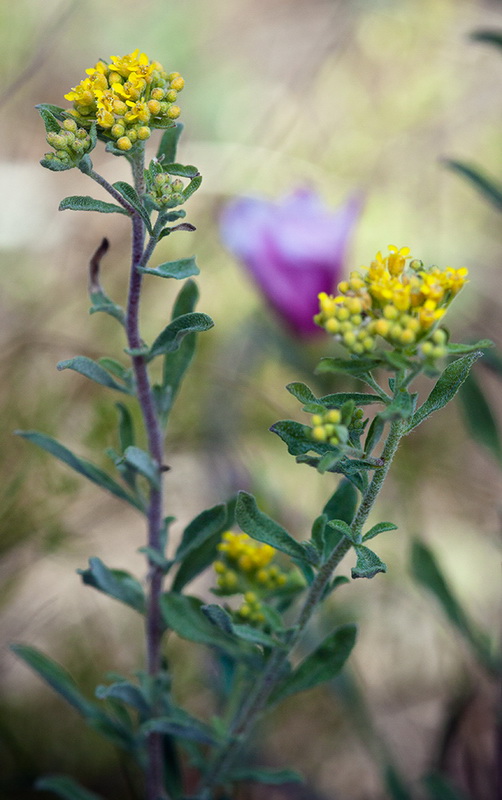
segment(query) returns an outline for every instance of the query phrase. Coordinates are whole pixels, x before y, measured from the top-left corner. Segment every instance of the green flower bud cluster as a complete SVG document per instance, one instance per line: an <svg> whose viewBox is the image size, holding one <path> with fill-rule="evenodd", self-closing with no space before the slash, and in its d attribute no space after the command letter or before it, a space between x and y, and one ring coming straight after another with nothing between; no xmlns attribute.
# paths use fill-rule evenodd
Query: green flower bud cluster
<svg viewBox="0 0 502 800"><path fill-rule="evenodd" d="M165 172L161 172L154 176L153 181L148 181L148 195L152 200L157 208L171 208L183 204L185 199L183 193L185 187L182 180L176 177L174 178Z"/></svg>
<svg viewBox="0 0 502 800"><path fill-rule="evenodd" d="M313 413L312 420L312 427L310 431L311 438L316 442L329 444L333 446L342 446L359 437L364 427L364 411L360 408L354 408L351 411L349 405L346 409L345 405L342 409L334 409L320 410Z"/></svg>
<svg viewBox="0 0 502 800"><path fill-rule="evenodd" d="M54 131L47 133L46 139L48 144L55 149L55 153L47 153L44 158L48 161L60 162L63 166L75 166L82 159L83 155L91 149L91 138L87 130L78 126L74 120L68 119L64 119L59 133Z"/></svg>

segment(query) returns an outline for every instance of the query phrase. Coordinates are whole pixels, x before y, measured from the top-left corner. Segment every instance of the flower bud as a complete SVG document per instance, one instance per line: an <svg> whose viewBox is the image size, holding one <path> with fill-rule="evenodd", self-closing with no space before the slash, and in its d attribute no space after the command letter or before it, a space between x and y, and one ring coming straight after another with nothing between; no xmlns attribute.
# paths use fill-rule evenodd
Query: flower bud
<svg viewBox="0 0 502 800"><path fill-rule="evenodd" d="M116 144L119 150L127 151L131 149L132 145L131 139L127 136L123 136L118 139Z"/></svg>
<svg viewBox="0 0 502 800"><path fill-rule="evenodd" d="M181 110L178 105L173 105L168 108L167 113L167 117L170 119L176 119L180 116L181 112Z"/></svg>

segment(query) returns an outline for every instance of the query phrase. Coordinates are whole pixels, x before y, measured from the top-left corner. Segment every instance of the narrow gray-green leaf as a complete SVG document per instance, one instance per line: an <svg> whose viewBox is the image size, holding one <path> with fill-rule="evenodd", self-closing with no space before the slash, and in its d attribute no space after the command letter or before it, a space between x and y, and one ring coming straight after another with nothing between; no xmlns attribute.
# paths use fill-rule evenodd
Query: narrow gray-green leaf
<svg viewBox="0 0 502 800"><path fill-rule="evenodd" d="M161 264L155 268L138 268L139 272L165 278L185 279L197 275L200 271L196 264L194 256L193 257L170 262L166 262Z"/></svg>
<svg viewBox="0 0 502 800"><path fill-rule="evenodd" d="M114 380L104 367L87 357L83 356L76 356L76 357L57 363L57 369L61 371L65 369L69 369L77 372L99 384L127 394L131 393L128 388Z"/></svg>
<svg viewBox="0 0 502 800"><path fill-rule="evenodd" d="M14 653L20 658L84 717L90 718L99 713L98 709L82 695L75 682L67 670L37 649L27 645L15 644L10 647Z"/></svg>
<svg viewBox="0 0 502 800"><path fill-rule="evenodd" d="M119 181L113 184L113 186L124 198L135 211L140 215L149 233L152 234L153 230L149 214L136 190L127 182Z"/></svg>
<svg viewBox="0 0 502 800"><path fill-rule="evenodd" d="M136 446L130 446L125 449L124 456L126 463L149 481L154 488L159 488L160 484L160 474L158 466L147 452Z"/></svg>
<svg viewBox="0 0 502 800"><path fill-rule="evenodd" d="M310 561L308 554L302 546L281 526L267 515L260 511L253 496L241 490L238 496L236 508L236 519L242 530L252 538L275 548L300 561Z"/></svg>
<svg viewBox="0 0 502 800"><path fill-rule="evenodd" d="M142 502L137 498L131 495L103 470L90 462L77 456L64 446L51 437L36 431L16 431L17 434L39 446L92 482L100 486L121 499L126 501L141 511L144 511Z"/></svg>
<svg viewBox="0 0 502 800"><path fill-rule="evenodd" d="M273 770L265 768L255 767L242 768L236 768L225 774L225 779L230 782L252 781L266 785L277 785L279 786L290 783L303 783L303 777L292 770L287 769L279 770Z"/></svg>
<svg viewBox="0 0 502 800"><path fill-rule="evenodd" d="M363 537L363 541L366 541L384 532L389 531L397 530L397 526L390 522L380 522L371 527L370 530L365 533Z"/></svg>
<svg viewBox="0 0 502 800"><path fill-rule="evenodd" d="M278 702L293 694L307 690L335 677L343 667L355 643L357 630L355 625L347 624L337 628L311 653L299 665L279 686L272 696L272 702Z"/></svg>
<svg viewBox="0 0 502 800"><path fill-rule="evenodd" d="M241 651L238 641L232 636L225 633L210 622L200 609L201 603L198 599L173 592L162 594L160 603L163 617L166 625L177 633L181 637L204 645L218 647L231 654L237 656Z"/></svg>
<svg viewBox="0 0 502 800"><path fill-rule="evenodd" d="M154 342L149 353L150 357L154 357L166 353L172 352L178 349L183 339L187 334L203 332L208 330L214 326L214 322L208 315L197 312L192 312L176 318L162 331Z"/></svg>
<svg viewBox="0 0 502 800"><path fill-rule="evenodd" d="M161 161L163 170L165 164L173 163L175 161L177 148L179 139L183 130L183 124L179 123L173 123L171 127L167 128L163 134L160 143L156 156L159 161Z"/></svg>
<svg viewBox="0 0 502 800"><path fill-rule="evenodd" d="M478 167L461 161L448 159L443 162L450 169L456 172L469 181L474 188L498 210L502 212L502 184L492 177L487 175Z"/></svg>
<svg viewBox="0 0 502 800"><path fill-rule="evenodd" d="M145 610L145 598L143 588L136 578L125 571L108 568L98 557L91 557L89 561L89 568L85 570L78 570L84 583L97 589L111 597L127 605L142 614Z"/></svg>
<svg viewBox="0 0 502 800"><path fill-rule="evenodd" d="M466 355L458 359L447 366L439 378L426 401L417 410L412 416L407 429L407 434L420 424L429 416L436 411L444 407L455 395L462 384L465 380L474 362L483 355L481 351L476 352Z"/></svg>
<svg viewBox="0 0 502 800"><path fill-rule="evenodd" d="M36 789L42 791L49 791L54 793L64 800L103 800L102 796L85 789L71 777L63 775L48 775L37 780L35 784Z"/></svg>
<svg viewBox="0 0 502 800"><path fill-rule="evenodd" d="M149 720L142 725L140 729L140 733L147 736L153 732L157 732L167 734L178 739L184 739L208 745L214 745L218 742L209 728L194 718L189 722L174 720L167 716L165 717L159 717Z"/></svg>
<svg viewBox="0 0 502 800"><path fill-rule="evenodd" d="M343 536L347 538L351 542L357 544L357 540L354 535L354 533L350 525L343 520L336 519L334 520L329 520L327 524L332 528Z"/></svg>
<svg viewBox="0 0 502 800"><path fill-rule="evenodd" d="M59 206L60 211L66 210L83 211L94 211L102 213L121 213L129 216L128 210L116 204L106 202L87 196L68 196L62 200Z"/></svg>
<svg viewBox="0 0 502 800"><path fill-rule="evenodd" d="M227 508L225 504L220 504L209 509L206 509L193 519L185 529L175 555L175 561L182 561L188 554L199 547L209 538L215 534L223 531L227 523Z"/></svg>

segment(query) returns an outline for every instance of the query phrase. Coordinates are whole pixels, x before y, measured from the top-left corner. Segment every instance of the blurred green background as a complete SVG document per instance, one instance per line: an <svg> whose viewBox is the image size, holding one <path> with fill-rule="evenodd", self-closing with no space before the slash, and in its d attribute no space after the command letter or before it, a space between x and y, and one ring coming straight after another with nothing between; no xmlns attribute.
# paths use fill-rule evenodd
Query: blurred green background
<svg viewBox="0 0 502 800"><path fill-rule="evenodd" d="M132 613L80 584L76 571L94 554L112 566L143 572L141 519L11 434L15 428L37 428L58 437L80 454L107 464L100 449L114 444L115 398L77 375L55 372L55 362L76 355L120 354L124 345L112 319L87 316L87 263L104 234L112 248L102 264L105 289L123 303L128 271L129 233L125 218L57 211L59 200L69 194L100 194L80 172L51 173L37 164L47 148L35 103L64 104L63 96L99 58L126 54L137 47L187 79L180 102L185 129L178 159L197 165L205 178L187 213L198 232L164 239L155 258L159 261L198 254L202 310L214 317L216 329L201 337L196 369L181 393L168 439L168 512L178 518L177 532L197 513L241 487L256 492L262 506L302 539L332 490L331 478L297 465L267 428L279 418L302 416L283 386L295 378L309 382L318 357L331 351L325 339L306 345L286 339L240 266L223 249L218 234L219 211L233 196L252 193L274 198L299 186L313 185L333 209L355 190L365 193L365 206L352 243L347 269L364 264L391 242L429 263L470 267L470 282L451 311L452 338L501 338L500 215L441 162L447 157L474 161L501 176L502 57L496 48L470 40L473 30L502 27L501 3L466 0L82 0L0 3L1 269L0 319L1 407L0 551L1 607L0 792L7 798L33 798L32 779L42 772L70 772L111 797L130 797L120 762L59 699L8 652L8 642L20 641L41 647L67 665L89 691L107 670L130 672L142 661L141 627ZM498 633L500 553L500 474L496 456L470 439L458 404L441 412L403 444L380 506L379 518L398 522L401 531L379 538L377 550L390 567L387 575L341 589L331 609L333 620L357 619L361 632L351 672L373 723L346 712L347 685L314 691L282 707L264 734L262 756L272 765L300 768L318 797L354 800L385 797L378 760L385 749L410 785L437 764L480 800L490 798L488 783L465 784L465 758L486 776L494 729L494 685L444 618L436 602L409 577L410 541L416 535L429 544L472 619L496 639ZM212 703L200 650L171 643L180 699L198 715L210 712ZM143 314L145 336L153 336L166 321L177 286L146 281ZM111 180L128 179L125 162L94 152L94 166ZM500 378L479 366L477 374L495 415L500 411ZM446 732L459 717L462 723L444 747ZM208 591L210 577L195 590Z"/></svg>

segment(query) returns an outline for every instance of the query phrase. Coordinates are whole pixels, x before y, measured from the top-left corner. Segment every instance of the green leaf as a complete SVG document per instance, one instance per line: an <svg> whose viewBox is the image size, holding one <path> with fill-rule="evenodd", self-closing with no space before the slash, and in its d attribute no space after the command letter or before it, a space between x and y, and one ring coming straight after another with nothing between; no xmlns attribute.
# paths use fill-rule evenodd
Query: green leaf
<svg viewBox="0 0 502 800"><path fill-rule="evenodd" d="M286 384L286 389L297 399L304 404L312 403L316 403L317 400L311 389L305 384L301 382L293 382L287 385Z"/></svg>
<svg viewBox="0 0 502 800"><path fill-rule="evenodd" d="M61 128L59 121L63 121L63 114L62 116L63 109L49 104L40 104L35 107L41 116L47 133L61 133Z"/></svg>
<svg viewBox="0 0 502 800"><path fill-rule="evenodd" d="M365 442L364 449L365 455L367 456L371 455L372 451L379 441L385 428L385 423L380 414L377 414L372 421L369 427Z"/></svg>
<svg viewBox="0 0 502 800"><path fill-rule="evenodd" d="M208 330L214 326L214 322L208 315L197 312L192 312L176 318L162 331L154 342L150 350L149 354L151 358L165 353L172 352L178 349L182 340L187 334L202 332Z"/></svg>
<svg viewBox="0 0 502 800"><path fill-rule="evenodd" d="M330 394L321 397L317 400L326 408L339 408L348 401L352 401L357 406L383 402L381 398L377 395L368 393L350 392L342 392L338 393Z"/></svg>
<svg viewBox="0 0 502 800"><path fill-rule="evenodd" d="M406 431L408 434L434 412L444 407L455 395L464 381L465 381L473 364L478 358L482 356L482 352L476 350L476 352L466 355L449 364L442 373L427 399L412 416Z"/></svg>
<svg viewBox="0 0 502 800"><path fill-rule="evenodd" d="M97 707L82 695L75 682L67 670L35 648L27 645L15 644L10 647L14 653L20 658L85 718L93 717L100 712Z"/></svg>
<svg viewBox="0 0 502 800"><path fill-rule="evenodd" d="M238 495L236 510L236 519L242 530L255 540L269 545L276 549L301 562L306 561L312 563L311 555L280 525L258 509L254 497L242 490Z"/></svg>
<svg viewBox="0 0 502 800"><path fill-rule="evenodd" d="M370 530L365 533L363 537L363 541L366 541L377 536L383 532L397 530L398 526L390 522L380 522L371 527Z"/></svg>
<svg viewBox="0 0 502 800"><path fill-rule="evenodd" d="M474 352L474 351L493 347L494 343L489 339L483 339L471 344L448 342L447 347L448 353L451 355L456 355Z"/></svg>
<svg viewBox="0 0 502 800"><path fill-rule="evenodd" d="M134 445L135 441L134 426L132 415L128 408L123 403L115 403L119 414L119 438L121 451L123 452L130 446Z"/></svg>
<svg viewBox="0 0 502 800"><path fill-rule="evenodd" d="M75 168L76 166L74 161L63 162L56 158L49 158L45 157L40 160L40 165L52 171L63 171Z"/></svg>
<svg viewBox="0 0 502 800"><path fill-rule="evenodd" d="M444 776L437 774L431 774L423 779L423 783L427 792L428 800L473 800L458 788L453 786L451 782Z"/></svg>
<svg viewBox="0 0 502 800"><path fill-rule="evenodd" d="M200 606L201 610L212 623L214 625L225 633L229 634L233 634L233 626L231 616L222 606L213 603L211 604L204 604Z"/></svg>
<svg viewBox="0 0 502 800"><path fill-rule="evenodd" d="M153 228L151 223L149 214L136 190L129 183L122 181L118 181L112 185L124 198L129 204L141 217L149 233L153 235Z"/></svg>
<svg viewBox="0 0 502 800"><path fill-rule="evenodd" d="M405 391L399 392L379 415L380 419L386 421L391 421L399 419L407 419L414 413L417 395L415 393L411 394Z"/></svg>
<svg viewBox="0 0 502 800"><path fill-rule="evenodd" d="M151 711L150 707L141 689L136 685L124 680L107 685L101 685L97 686L95 694L98 699L105 700L110 699L117 700L136 709L140 714L142 718L146 718L150 715Z"/></svg>
<svg viewBox="0 0 502 800"><path fill-rule="evenodd" d="M157 160L162 162L162 167L164 170L164 164L173 163L176 157L176 153L179 139L184 127L182 123L174 123L171 127L166 129L162 136L156 156Z"/></svg>
<svg viewBox="0 0 502 800"><path fill-rule="evenodd" d="M182 192L183 200L185 202L197 191L200 186L202 182L202 175L198 175L191 179L189 183Z"/></svg>
<svg viewBox="0 0 502 800"><path fill-rule="evenodd" d="M225 529L228 523L228 516L226 504L221 504L203 511L189 523L182 535L180 543L176 551L175 558L177 562L182 561L188 554L197 549L215 534L221 534Z"/></svg>
<svg viewBox="0 0 502 800"><path fill-rule="evenodd" d="M194 281L190 279L182 286L175 300L173 307L171 319L173 321L179 317L194 311L194 310L199 298L199 293L197 285Z"/></svg>
<svg viewBox="0 0 502 800"><path fill-rule="evenodd" d="M323 357L319 363L315 371L316 374L331 373L345 373L364 380L368 373L377 367L381 362L381 358L370 358L364 359L361 357L356 357L349 359L345 359L329 357Z"/></svg>
<svg viewBox="0 0 502 800"><path fill-rule="evenodd" d="M355 544L359 544L360 537L356 538L352 529L349 524L342 520L329 520L327 524L342 536L348 539L351 543Z"/></svg>
<svg viewBox="0 0 502 800"><path fill-rule="evenodd" d="M456 172L469 181L474 188L499 211L502 211L502 184L495 179L487 175L476 166L468 164L462 161L446 159L443 163L450 169Z"/></svg>
<svg viewBox="0 0 502 800"><path fill-rule="evenodd" d="M351 571L352 578L366 578L370 579L380 572L386 572L387 568L385 563L370 549L362 545L353 545L357 555L357 562L355 567Z"/></svg>
<svg viewBox="0 0 502 800"><path fill-rule="evenodd" d="M89 791L85 789L78 783L70 777L62 775L49 775L37 780L35 784L35 789L43 791L50 791L54 793L65 800L103 800L102 796Z"/></svg>
<svg viewBox="0 0 502 800"><path fill-rule="evenodd" d="M104 367L89 358L84 356L79 356L57 363L57 368L60 372L65 369L69 369L77 372L99 384L131 395L130 389L114 380Z"/></svg>
<svg viewBox="0 0 502 800"><path fill-rule="evenodd" d="M159 467L147 452L135 446L129 446L124 453L125 462L133 469L148 480L151 485L157 490L160 486L160 478Z"/></svg>
<svg viewBox="0 0 502 800"><path fill-rule="evenodd" d="M125 313L123 309L112 301L106 294L101 287L90 290L90 297L92 305L88 312L92 314L100 312L106 313L116 319L125 327Z"/></svg>
<svg viewBox="0 0 502 800"><path fill-rule="evenodd" d="M327 515L323 513L315 519L313 525L312 524L311 539L313 544L316 548L319 554L323 554L325 542L325 530L328 519Z"/></svg>
<svg viewBox="0 0 502 800"><path fill-rule="evenodd" d="M145 612L146 603L143 588L137 579L124 570L110 569L97 557L89 558L89 568L85 570L77 570L85 584L93 587L113 598L127 605L142 614Z"/></svg>
<svg viewBox="0 0 502 800"><path fill-rule="evenodd" d="M462 635L473 650L476 656L489 671L496 672L499 666L492 655L488 638L485 633L475 628L450 588L432 551L422 542L415 540L412 545L411 568L413 577L433 594L440 604L446 616Z"/></svg>
<svg viewBox="0 0 502 800"><path fill-rule="evenodd" d="M235 638L216 627L201 610L201 602L196 598L174 592L170 592L162 595L160 602L163 617L167 626L183 638L205 645L219 648L232 655L238 657L242 650Z"/></svg>
<svg viewBox="0 0 502 800"><path fill-rule="evenodd" d="M275 423L271 426L270 431L278 435L287 446L288 452L292 455L302 455L313 449L317 450L316 443L311 437L310 428L293 420L282 420Z"/></svg>
<svg viewBox="0 0 502 800"><path fill-rule="evenodd" d="M90 462L77 456L68 449L51 437L36 431L16 431L17 434L39 446L89 480L140 510L144 510L142 502L137 498L131 495L106 472Z"/></svg>
<svg viewBox="0 0 502 800"><path fill-rule="evenodd" d="M184 279L199 274L200 271L195 262L195 257L183 259L175 261L162 263L156 268L138 268L139 272L166 278Z"/></svg>
<svg viewBox="0 0 502 800"><path fill-rule="evenodd" d="M323 512L328 518L328 520L336 519L341 520L349 524L352 522L358 502L358 495L354 486L346 478L340 482L338 487L324 507Z"/></svg>
<svg viewBox="0 0 502 800"><path fill-rule="evenodd" d="M58 207L60 211L68 210L81 211L95 211L103 213L120 213L129 216L129 212L124 208L115 204L106 202L87 196L70 196L63 199Z"/></svg>
<svg viewBox="0 0 502 800"><path fill-rule="evenodd" d="M199 176L199 172L196 166L188 165L184 165L177 163L164 163L163 166L163 171L171 175L190 178L194 178Z"/></svg>
<svg viewBox="0 0 502 800"><path fill-rule="evenodd" d="M497 47L502 47L502 31L495 29L487 29L485 30L481 29L470 34L470 38L475 41L477 41L494 45Z"/></svg>
<svg viewBox="0 0 502 800"><path fill-rule="evenodd" d="M235 782L251 781L261 783L267 785L281 785L291 783L302 783L303 779L301 775L292 770L287 769L279 770L257 767L244 767L232 769L225 773L225 782Z"/></svg>
<svg viewBox="0 0 502 800"><path fill-rule="evenodd" d="M323 641L312 653L307 656L291 674L287 676L272 695L271 702L279 702L293 694L307 690L333 678L338 674L344 665L355 643L357 630L355 625L347 624L337 628L330 634Z"/></svg>
<svg viewBox="0 0 502 800"><path fill-rule="evenodd" d="M402 778L392 764L387 764L384 769L384 783L389 795L389 800L414 800L411 794L408 790Z"/></svg>
<svg viewBox="0 0 502 800"><path fill-rule="evenodd" d="M464 421L473 439L490 451L498 461L502 462L502 444L496 419L478 381L471 371L460 389L459 396L464 412Z"/></svg>
<svg viewBox="0 0 502 800"><path fill-rule="evenodd" d="M140 733L146 737L153 732L163 733L174 737L177 739L184 739L197 742L202 744L215 745L217 741L209 728L194 718L190 723L173 720L169 717L158 717L145 722L140 728Z"/></svg>

